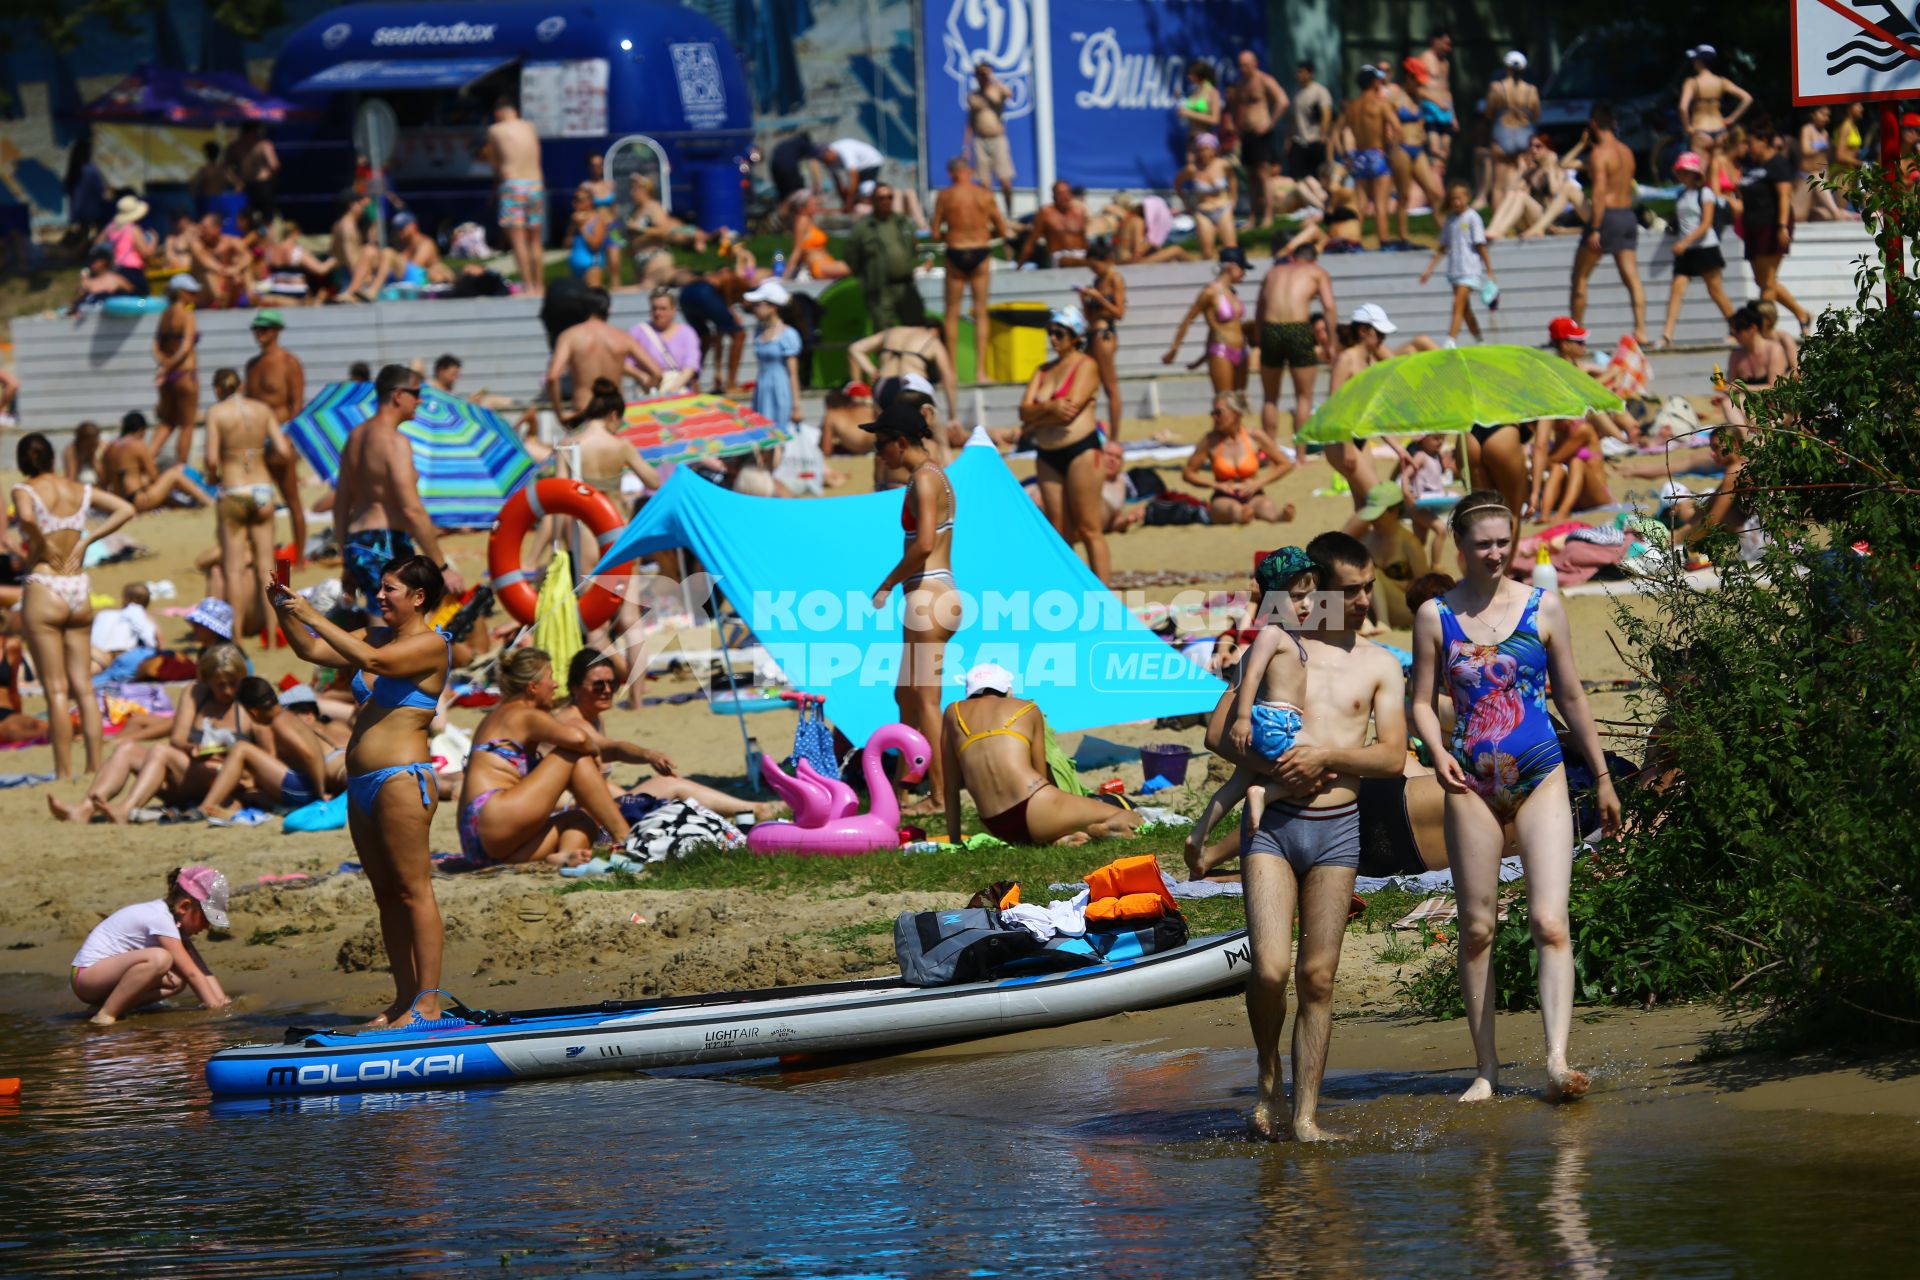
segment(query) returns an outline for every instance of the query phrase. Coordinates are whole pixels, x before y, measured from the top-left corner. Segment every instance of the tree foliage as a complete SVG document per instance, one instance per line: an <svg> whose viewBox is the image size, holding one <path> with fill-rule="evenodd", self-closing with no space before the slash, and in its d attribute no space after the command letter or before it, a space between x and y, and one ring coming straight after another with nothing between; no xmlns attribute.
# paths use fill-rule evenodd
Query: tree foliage
<svg viewBox="0 0 1920 1280"><path fill-rule="evenodd" d="M164 0L10 0L5 16L24 25L60 52L78 48L90 23L104 23L115 35L132 36L145 32L153 14L168 8ZM282 0L207 0L207 17L250 39L286 20ZM6 29L0 26L0 52L11 44Z"/></svg>

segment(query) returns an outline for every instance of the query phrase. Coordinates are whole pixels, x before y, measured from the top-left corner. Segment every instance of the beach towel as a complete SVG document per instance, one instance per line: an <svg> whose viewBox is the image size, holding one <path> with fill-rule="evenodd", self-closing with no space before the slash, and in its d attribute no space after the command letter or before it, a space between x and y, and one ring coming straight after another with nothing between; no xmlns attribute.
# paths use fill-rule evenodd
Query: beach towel
<svg viewBox="0 0 1920 1280"><path fill-rule="evenodd" d="M1602 378L1623 398L1643 396L1648 394L1650 383L1650 371L1647 357L1637 341L1631 334L1624 334L1602 372Z"/></svg>
<svg viewBox="0 0 1920 1280"><path fill-rule="evenodd" d="M291 811L283 820L283 833L290 834L330 831L344 829L347 824L347 796L344 792L330 799L316 802Z"/></svg>
<svg viewBox="0 0 1920 1280"><path fill-rule="evenodd" d="M701 848L737 849L746 846L746 838L731 821L693 801L674 801L660 806L633 826L621 851L626 857L644 865L684 857Z"/></svg>
<svg viewBox="0 0 1920 1280"><path fill-rule="evenodd" d="M42 785L56 780L56 774L48 773L17 772L0 774L0 790L11 789L19 787Z"/></svg>
<svg viewBox="0 0 1920 1280"><path fill-rule="evenodd" d="M1141 200L1141 210L1145 224L1146 237L1150 245L1157 249L1165 244L1173 226L1173 215L1166 201L1161 196L1149 195Z"/></svg>

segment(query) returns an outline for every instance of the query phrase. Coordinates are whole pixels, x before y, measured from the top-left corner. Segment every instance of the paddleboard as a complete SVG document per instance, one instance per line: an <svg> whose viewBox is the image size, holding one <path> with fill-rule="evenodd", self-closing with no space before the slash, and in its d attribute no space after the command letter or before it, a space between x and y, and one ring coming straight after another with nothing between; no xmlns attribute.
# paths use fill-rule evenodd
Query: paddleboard
<svg viewBox="0 0 1920 1280"><path fill-rule="evenodd" d="M215 1096L303 1095L454 1087L620 1070L638 1070L734 1060L870 1051L909 1045L957 1041L1070 1023L1169 1004L1234 988L1244 982L1251 962L1245 930L1198 939L1169 952L1073 970L924 989L885 979L506 1013L460 1009L438 1020L393 1030L355 1032L293 1028L282 1044L242 1044L220 1050L206 1064L206 1082Z"/></svg>

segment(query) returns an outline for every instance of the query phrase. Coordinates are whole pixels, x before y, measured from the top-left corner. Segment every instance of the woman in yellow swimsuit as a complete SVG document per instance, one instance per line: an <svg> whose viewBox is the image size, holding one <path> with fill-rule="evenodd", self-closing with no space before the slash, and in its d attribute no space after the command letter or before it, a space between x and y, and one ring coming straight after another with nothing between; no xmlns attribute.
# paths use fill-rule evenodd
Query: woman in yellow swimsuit
<svg viewBox="0 0 1920 1280"><path fill-rule="evenodd" d="M967 672L965 697L947 706L942 725L942 753L948 760L944 791L948 838L957 844L963 839L960 823L960 793L963 785L973 798L988 833L1015 845L1080 844L1090 839L1130 837L1143 819L1137 811L1118 809L1092 797L1072 795L1053 784L1047 759L1045 718L1034 703L1011 697L1013 676L1002 667L984 663Z"/></svg>

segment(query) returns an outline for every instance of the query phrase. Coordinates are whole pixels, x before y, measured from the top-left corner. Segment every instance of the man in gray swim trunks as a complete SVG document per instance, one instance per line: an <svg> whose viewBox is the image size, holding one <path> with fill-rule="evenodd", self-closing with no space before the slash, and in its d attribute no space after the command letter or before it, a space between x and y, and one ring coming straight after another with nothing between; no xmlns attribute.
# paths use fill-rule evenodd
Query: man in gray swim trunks
<svg viewBox="0 0 1920 1280"><path fill-rule="evenodd" d="M1587 136L1591 146L1588 157L1589 206L1588 229L1575 253L1571 279L1569 311L1576 323L1584 323L1589 278L1602 257L1611 256L1631 300L1634 338L1644 346L1647 341L1644 290L1636 267L1640 227L1633 208L1637 193L1634 154L1614 133L1615 119L1611 107L1598 103L1591 110Z"/></svg>
<svg viewBox="0 0 1920 1280"><path fill-rule="evenodd" d="M1364 545L1345 533L1329 532L1314 538L1305 549L1322 571L1316 611L1301 634L1309 668L1300 742L1270 767L1287 800L1272 799L1241 860L1252 964L1246 997L1258 1062L1258 1094L1250 1125L1257 1138L1320 1141L1337 1137L1318 1126L1317 1109L1330 1040L1332 993L1360 851L1358 779L1400 775L1407 753L1404 683L1399 662L1390 652L1357 635L1370 613L1375 570ZM1292 1041L1294 1088L1289 1117L1283 1095L1279 1047L1290 969L1299 1001ZM1297 909L1300 928L1297 962L1288 954Z"/></svg>

